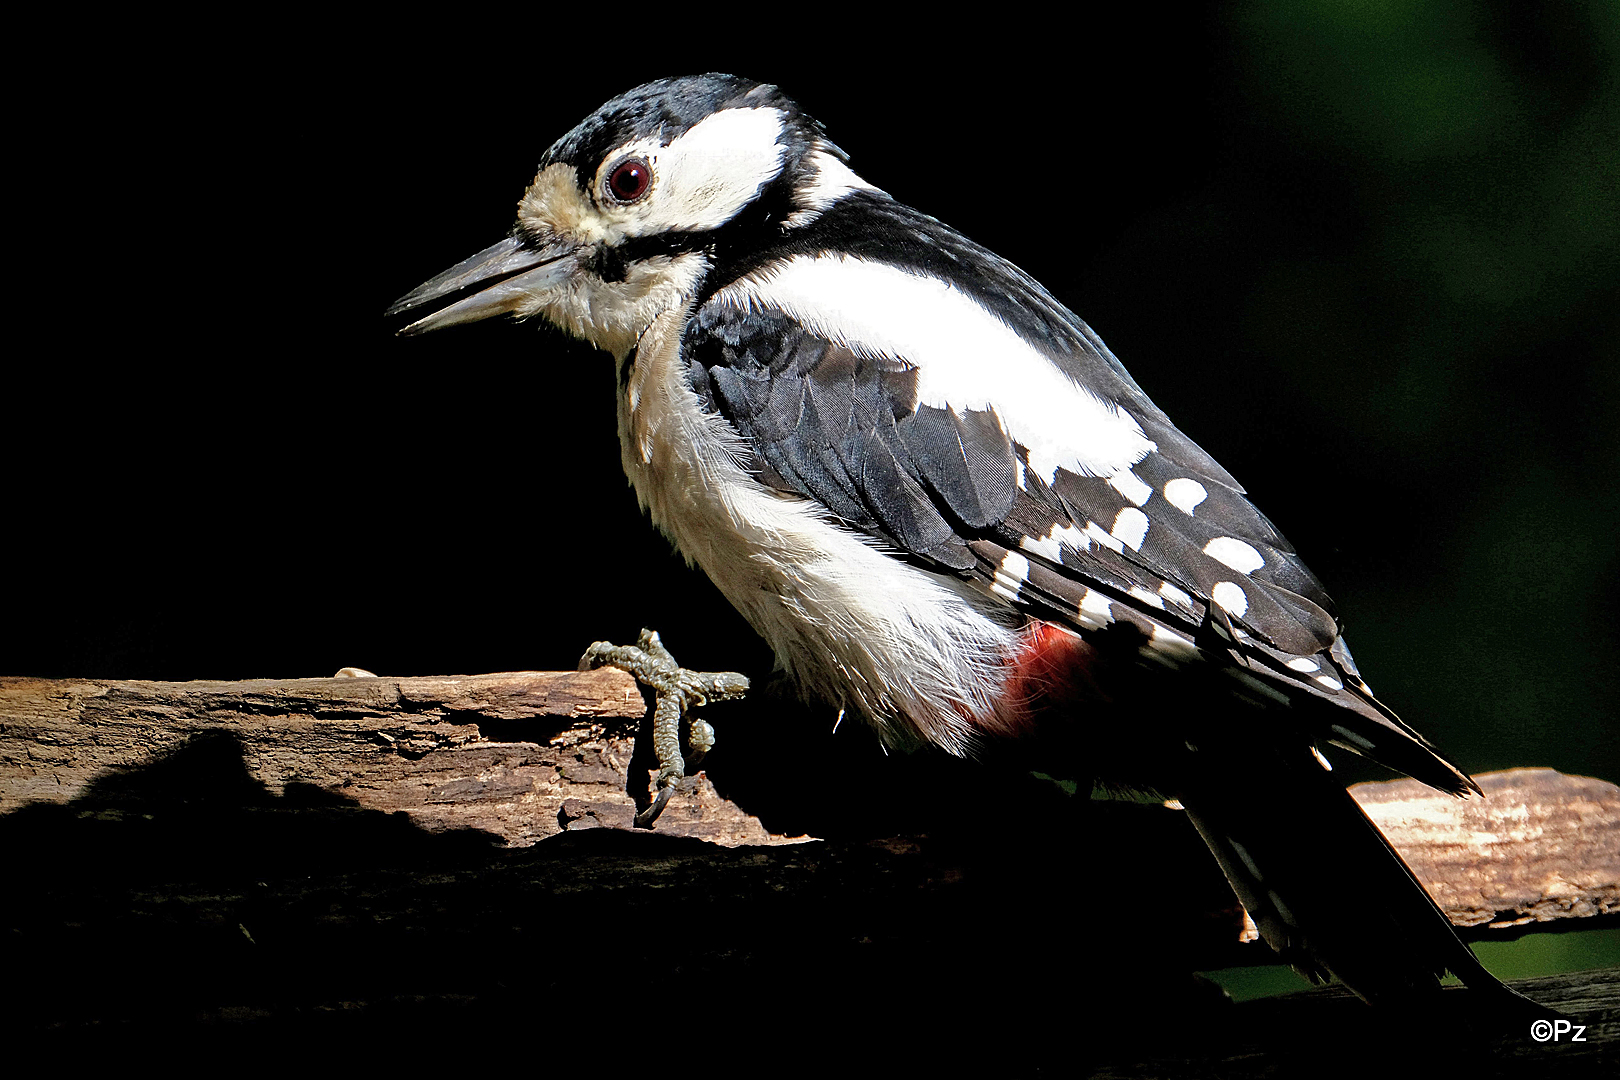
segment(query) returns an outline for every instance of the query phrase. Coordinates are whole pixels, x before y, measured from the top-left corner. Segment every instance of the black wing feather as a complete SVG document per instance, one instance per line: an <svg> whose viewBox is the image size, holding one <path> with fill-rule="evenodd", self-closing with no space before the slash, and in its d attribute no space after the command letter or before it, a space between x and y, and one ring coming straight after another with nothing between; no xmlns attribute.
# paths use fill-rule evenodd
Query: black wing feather
<svg viewBox="0 0 1620 1080"><path fill-rule="evenodd" d="M1000 281L952 280L1050 354L1058 366L1133 415L1157 447L1117 481L1058 469L1049 482L1030 466L1028 450L1009 437L993 409L936 408L918 401L917 358L866 355L812 332L785 312L711 296L689 319L681 345L696 393L738 429L756 455L756 473L765 484L814 499L850 526L873 534L942 571L962 574L1036 616L1092 633L1105 623L1134 623L1146 641L1193 644L1210 654L1229 653L1238 668L1288 694L1329 700L1343 709L1313 712L1312 737L1345 745L1446 790L1461 791L1471 784L1375 698L1349 665L1330 598L1282 535L1246 498L1243 488L1155 407L1088 327L1022 274L986 253L975 265L1000 264ZM1233 568L1205 551L1212 542L1240 541L1264 561L1259 567ZM910 211L954 267L973 262L953 257L969 241ZM1203 495L1190 513L1167 500L1164 487L1174 480L1196 481ZM1222 583L1241 587L1247 603L1236 613L1211 601ZM1148 518L1146 532L1117 525L1138 510ZM1023 577L1009 584L1003 566L1021 565Z"/></svg>

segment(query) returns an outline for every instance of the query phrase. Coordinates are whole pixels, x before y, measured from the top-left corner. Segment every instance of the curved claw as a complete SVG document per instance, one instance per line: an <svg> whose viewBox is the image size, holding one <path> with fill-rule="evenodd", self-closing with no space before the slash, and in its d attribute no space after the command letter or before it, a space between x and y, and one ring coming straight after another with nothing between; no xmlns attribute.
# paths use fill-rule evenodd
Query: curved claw
<svg viewBox="0 0 1620 1080"><path fill-rule="evenodd" d="M674 790L674 785L668 785L660 788L647 808L634 816L634 827L651 829L667 804Z"/></svg>

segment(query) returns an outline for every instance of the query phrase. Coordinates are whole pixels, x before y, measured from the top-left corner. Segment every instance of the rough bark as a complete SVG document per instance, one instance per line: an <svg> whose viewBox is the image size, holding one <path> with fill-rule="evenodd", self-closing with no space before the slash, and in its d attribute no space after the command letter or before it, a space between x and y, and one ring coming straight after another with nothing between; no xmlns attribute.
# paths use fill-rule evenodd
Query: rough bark
<svg viewBox="0 0 1620 1080"><path fill-rule="evenodd" d="M0 679L0 812L29 802L70 803L162 761L202 735L234 741L249 779L273 800L293 786L316 789L364 811L401 812L427 833L470 828L521 847L564 831L601 826L624 828L647 797L646 766L637 767L634 733L646 706L632 679L617 670L536 672L412 678L383 677L176 683ZM1351 790L1458 926L1496 931L1620 911L1620 789L1603 781L1523 768L1478 778L1487 798L1457 800L1410 780L1358 785ZM659 831L728 845L778 843L801 838L774 836L699 774L690 778L659 822ZM1124 828L1140 832L1144 846L1183 826L1169 814L1137 813Z"/></svg>
<svg viewBox="0 0 1620 1080"><path fill-rule="evenodd" d="M638 806L627 785L633 770L636 725L647 709L633 679L618 670L532 672L413 678L374 677L280 680L168 682L0 679L0 812L27 802L67 803L79 798L94 784L142 769L203 735L236 741L249 776L272 797L282 797L290 785L309 785L351 801L358 809L405 813L422 830L479 829L520 847L572 827L628 827ZM667 812L664 831L730 844L770 842L757 820L717 797L705 778L693 777L683 799Z"/></svg>
<svg viewBox="0 0 1620 1080"><path fill-rule="evenodd" d="M1620 913L1620 788L1590 777L1569 776L1545 768L1525 768L1476 776L1486 798L1455 799L1408 779L1352 786L1352 794L1399 851L1456 926L1502 930L1561 920Z"/></svg>
<svg viewBox="0 0 1620 1080"><path fill-rule="evenodd" d="M1587 1026L1585 1043L1532 1041L1527 1031L1473 1032L1465 992L1455 1014L1402 1019L1406 1032L1332 992L1233 1007L1188 972L1271 961L1269 948L1240 942L1241 910L1182 814L1163 806L1004 795L929 782L922 795L930 819L956 812L956 826L906 836L785 843L696 776L651 833L625 829L647 782L632 743L645 703L621 673L602 671L405 679L336 679L170 684L0 679L0 846L11 878L0 899L10 975L0 982L0 1016L27 1032L119 1046L162 1033L246 1051L270 1041L324 1038L415 1048L423 1031L475 1024L593 1032L666 1056L677 1043L757 1062L846 1062L1009 1075L1056 1069L1122 1076L1295 1074L1325 1053L1371 1066L1419 1043L1448 1068L1491 1077L1590 1069L1620 1029L1614 973L1535 981L1523 989ZM1406 782L1358 786L1356 793L1470 940L1509 937L1534 929L1614 925L1620 893L1620 792L1612 785L1540 769L1481 776L1488 799L1459 801ZM618 1018L669 994L687 1024L645 1029Z"/></svg>

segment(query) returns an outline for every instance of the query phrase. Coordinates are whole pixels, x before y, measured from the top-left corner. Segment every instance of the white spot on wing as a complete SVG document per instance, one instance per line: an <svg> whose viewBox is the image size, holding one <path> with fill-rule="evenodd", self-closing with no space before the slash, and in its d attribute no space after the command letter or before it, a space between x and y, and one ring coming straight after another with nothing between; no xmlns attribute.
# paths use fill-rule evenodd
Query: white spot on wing
<svg viewBox="0 0 1620 1080"><path fill-rule="evenodd" d="M1163 582L1158 589L1161 596L1182 607L1192 609L1192 598L1187 592L1168 582Z"/></svg>
<svg viewBox="0 0 1620 1080"><path fill-rule="evenodd" d="M1104 530L1094 522L1088 521L1083 534L1117 553L1122 553L1123 545L1119 539Z"/></svg>
<svg viewBox="0 0 1620 1080"><path fill-rule="evenodd" d="M1207 492L1201 483L1189 478L1178 478L1168 482L1164 489L1164 495L1167 501L1189 515L1193 515L1195 507L1207 498Z"/></svg>
<svg viewBox="0 0 1620 1080"><path fill-rule="evenodd" d="M1231 568L1245 574L1249 573L1265 565L1264 559L1254 547L1239 539L1224 536L1215 538L1208 542L1203 549L1205 554Z"/></svg>
<svg viewBox="0 0 1620 1080"><path fill-rule="evenodd" d="M1114 621L1109 599L1096 591L1088 588L1082 596L1078 611L1080 621L1083 626L1090 629L1096 629Z"/></svg>
<svg viewBox="0 0 1620 1080"><path fill-rule="evenodd" d="M1315 681L1327 689L1336 692L1342 690L1342 684L1339 680L1327 675L1316 676Z"/></svg>
<svg viewBox="0 0 1620 1080"><path fill-rule="evenodd" d="M1055 540L1078 551L1087 551L1091 545L1084 532L1072 525L1061 526L1054 524L1047 537Z"/></svg>
<svg viewBox="0 0 1620 1080"><path fill-rule="evenodd" d="M1158 595L1140 587L1133 586L1128 590L1128 595L1149 606L1163 610L1165 607L1163 599Z"/></svg>
<svg viewBox="0 0 1620 1080"><path fill-rule="evenodd" d="M1020 539L1019 547L1024 550L1041 556L1053 562L1061 562L1061 546L1057 541L1047 537L1037 538L1023 535Z"/></svg>
<svg viewBox="0 0 1620 1080"><path fill-rule="evenodd" d="M1008 435L1028 448L1029 464L1050 485L1060 467L1084 476L1113 477L1157 448L1130 414L1076 382L981 304L942 279L914 274L890 265L852 257L798 255L726 287L720 299L745 308L776 308L801 322L808 330L867 355L900 359L917 366L919 402L933 407L995 411Z"/></svg>
<svg viewBox="0 0 1620 1080"><path fill-rule="evenodd" d="M1153 648L1180 658L1189 658L1199 652L1192 639L1166 627L1154 625L1150 643Z"/></svg>
<svg viewBox="0 0 1620 1080"><path fill-rule="evenodd" d="M1246 613L1248 602L1247 595L1241 587L1234 583L1222 580L1213 587L1211 595L1215 603L1232 615L1240 617Z"/></svg>
<svg viewBox="0 0 1620 1080"><path fill-rule="evenodd" d="M1119 512L1110 533L1123 544L1133 550L1139 549L1149 529L1149 519L1142 511L1133 507L1127 507Z"/></svg>
<svg viewBox="0 0 1620 1080"><path fill-rule="evenodd" d="M1028 558L1010 550L1003 558L995 574L991 591L1010 600L1017 600L1021 586L1027 579L1029 568Z"/></svg>
<svg viewBox="0 0 1620 1080"><path fill-rule="evenodd" d="M1299 657L1288 661L1286 666L1291 670L1302 673L1310 673L1320 670L1320 665L1316 660L1305 657Z"/></svg>
<svg viewBox="0 0 1620 1080"><path fill-rule="evenodd" d="M1071 525L1054 524L1044 537L1036 538L1025 536L1020 539L1020 548L1038 554L1055 563L1061 563L1061 551L1065 545L1078 551L1089 550L1090 543L1085 534Z"/></svg>
<svg viewBox="0 0 1620 1080"><path fill-rule="evenodd" d="M1136 506L1143 506L1152 495L1152 488L1128 469L1116 474L1109 479L1109 484L1124 497Z"/></svg>

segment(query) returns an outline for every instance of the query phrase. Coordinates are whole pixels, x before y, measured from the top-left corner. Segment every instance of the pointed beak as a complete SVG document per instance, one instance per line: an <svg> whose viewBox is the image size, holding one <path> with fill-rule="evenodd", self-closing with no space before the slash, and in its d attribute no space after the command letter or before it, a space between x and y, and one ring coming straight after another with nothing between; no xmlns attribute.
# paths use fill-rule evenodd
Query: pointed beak
<svg viewBox="0 0 1620 1080"><path fill-rule="evenodd" d="M570 244L554 244L537 248L521 236L511 236L472 256L417 287L386 309L385 316L398 315L478 286L487 286L400 329L399 335L413 335L516 311L529 299L566 281L578 267L577 248Z"/></svg>

